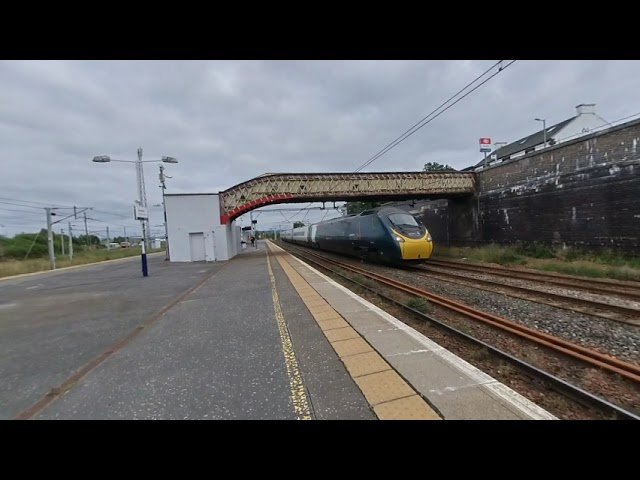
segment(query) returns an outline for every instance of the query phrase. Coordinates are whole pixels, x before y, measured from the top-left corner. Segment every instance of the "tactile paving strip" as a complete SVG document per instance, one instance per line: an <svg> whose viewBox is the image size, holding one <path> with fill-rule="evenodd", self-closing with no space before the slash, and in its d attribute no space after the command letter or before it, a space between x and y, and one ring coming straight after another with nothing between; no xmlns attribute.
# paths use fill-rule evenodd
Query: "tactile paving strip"
<svg viewBox="0 0 640 480"><path fill-rule="evenodd" d="M441 420L440 416L427 403L355 330L317 292L287 261L290 255L276 249L276 247L268 241L271 252L278 253L275 257L296 290L315 319L339 357L373 409L380 420Z"/></svg>

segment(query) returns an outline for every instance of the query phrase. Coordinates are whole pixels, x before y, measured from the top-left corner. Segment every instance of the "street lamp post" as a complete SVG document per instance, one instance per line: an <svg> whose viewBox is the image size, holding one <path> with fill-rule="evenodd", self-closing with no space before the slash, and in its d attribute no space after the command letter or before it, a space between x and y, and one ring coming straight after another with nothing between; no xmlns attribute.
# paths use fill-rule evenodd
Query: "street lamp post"
<svg viewBox="0 0 640 480"><path fill-rule="evenodd" d="M543 123L543 148L547 147L546 146L546 119L535 118L534 120L537 121L539 121Z"/></svg>
<svg viewBox="0 0 640 480"><path fill-rule="evenodd" d="M142 229L141 256L143 276L148 277L148 271L146 249L150 234L148 224L147 203L143 167L143 163L157 163L161 162L168 163L179 163L176 159L172 157L163 156L160 160L142 160L142 147L137 150L138 160L136 161L112 159L106 155L94 157L92 161L98 163L118 162L127 163L136 163L136 170L138 193L138 200L135 202L142 208L138 209L133 208L136 213L136 219L140 220Z"/></svg>
<svg viewBox="0 0 640 480"><path fill-rule="evenodd" d="M165 239L165 261L171 260L170 259L169 245L168 234L167 215L166 211L165 194L166 187L165 178L172 178L164 173L164 165L159 165L160 172L159 177L161 184L160 186L162 190L162 203L164 219Z"/></svg>

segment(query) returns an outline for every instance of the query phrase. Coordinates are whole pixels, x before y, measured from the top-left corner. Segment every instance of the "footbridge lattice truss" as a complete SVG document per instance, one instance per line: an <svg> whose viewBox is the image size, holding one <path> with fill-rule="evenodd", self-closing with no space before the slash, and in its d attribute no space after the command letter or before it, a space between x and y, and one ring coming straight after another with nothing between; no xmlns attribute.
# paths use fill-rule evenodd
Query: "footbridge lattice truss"
<svg viewBox="0 0 640 480"><path fill-rule="evenodd" d="M269 204L286 203L336 201L368 201L384 199L391 200L432 197L437 198L474 194L476 189L475 174L471 172L402 172L396 173L387 172L383 173L319 173L297 174L288 173L263 175L239 184L220 193L221 223L225 224L252 210Z"/></svg>

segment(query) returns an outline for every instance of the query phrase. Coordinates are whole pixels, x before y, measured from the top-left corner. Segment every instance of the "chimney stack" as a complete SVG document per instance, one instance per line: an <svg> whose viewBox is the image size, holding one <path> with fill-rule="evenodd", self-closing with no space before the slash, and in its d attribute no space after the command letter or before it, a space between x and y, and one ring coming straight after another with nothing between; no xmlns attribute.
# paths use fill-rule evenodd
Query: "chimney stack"
<svg viewBox="0 0 640 480"><path fill-rule="evenodd" d="M576 106L576 112L578 116L584 114L595 114L595 104L579 104L581 105Z"/></svg>

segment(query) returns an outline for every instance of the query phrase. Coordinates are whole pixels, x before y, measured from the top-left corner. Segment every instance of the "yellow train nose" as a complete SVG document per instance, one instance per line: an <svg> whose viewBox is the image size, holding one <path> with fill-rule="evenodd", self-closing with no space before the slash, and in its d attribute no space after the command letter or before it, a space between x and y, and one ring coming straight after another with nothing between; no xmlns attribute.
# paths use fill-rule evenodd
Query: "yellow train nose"
<svg viewBox="0 0 640 480"><path fill-rule="evenodd" d="M426 260L431 257L433 250L433 243L428 232L425 236L419 239L413 239L403 236L403 242L400 242L400 246L403 260Z"/></svg>

